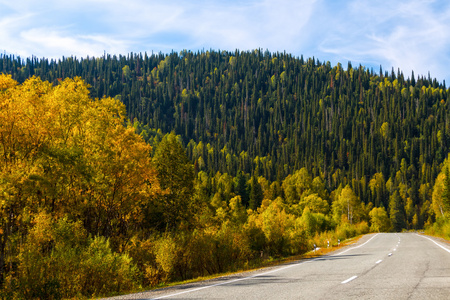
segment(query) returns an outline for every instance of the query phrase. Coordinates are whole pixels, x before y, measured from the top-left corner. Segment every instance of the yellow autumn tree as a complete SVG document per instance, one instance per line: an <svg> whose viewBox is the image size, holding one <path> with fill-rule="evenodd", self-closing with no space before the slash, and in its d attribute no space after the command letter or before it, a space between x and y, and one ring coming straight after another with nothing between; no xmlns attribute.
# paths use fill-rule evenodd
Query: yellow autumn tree
<svg viewBox="0 0 450 300"><path fill-rule="evenodd" d="M303 168L286 177L282 184L282 187L284 191L286 203L290 205L296 204L300 201L301 197L305 196L311 192L312 184L312 180L306 168Z"/></svg>
<svg viewBox="0 0 450 300"><path fill-rule="evenodd" d="M370 212L369 214L371 223L370 230L372 232L385 232L389 231L390 227L390 220L384 207L374 207Z"/></svg>
<svg viewBox="0 0 450 300"><path fill-rule="evenodd" d="M437 218L447 219L450 214L450 169L449 161L448 159L444 162L442 170L437 177L433 188L432 199L432 208Z"/></svg>
<svg viewBox="0 0 450 300"><path fill-rule="evenodd" d="M361 216L364 215L363 208L360 200L353 191L349 185L340 190L332 204L333 216L334 221L338 224L343 220L351 224L359 222L361 220Z"/></svg>
<svg viewBox="0 0 450 300"><path fill-rule="evenodd" d="M56 219L65 217L71 220L80 220L89 234L108 238L108 247L120 252L131 236L141 229L154 205L153 196L159 193L159 183L150 157L151 149L134 131L132 127L126 128L126 112L123 104L113 98L92 99L89 94L89 88L80 78L66 79L55 86L36 77L30 78L20 85L5 74L0 76L0 282L4 281L6 274L14 274L14 269L4 267L17 265L18 237L26 235L33 226L33 219L40 212L46 212Z"/></svg>

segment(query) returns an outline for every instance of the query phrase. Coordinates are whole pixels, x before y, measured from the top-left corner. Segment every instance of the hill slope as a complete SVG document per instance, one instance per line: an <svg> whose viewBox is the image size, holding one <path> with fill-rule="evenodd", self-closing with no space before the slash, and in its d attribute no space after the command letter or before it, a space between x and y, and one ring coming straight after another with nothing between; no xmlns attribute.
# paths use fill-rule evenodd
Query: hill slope
<svg viewBox="0 0 450 300"><path fill-rule="evenodd" d="M39 60L35 58L24 61L6 56L0 57L0 72L10 73L20 82L33 74L57 84L59 78L80 76L91 85L91 94L96 97L109 96L118 98L126 105L129 118L136 121L136 128L150 143L159 128L163 133L172 131L182 136L188 149L189 158L202 170L227 173L234 175L241 171L251 174L256 168L259 174L270 180L279 180L305 166L314 176L321 175L330 189L349 182L364 201L387 205L387 195L385 190L375 196L366 189L367 183L377 173L382 173L385 180L398 178L411 189L410 196L417 205L424 199L419 194L420 185L426 183L432 184L448 151L449 137L447 88L435 79L406 77L400 72L374 72L363 67L343 69L341 65L334 66L311 59L305 60L284 53L254 52L215 52L193 53L186 51L164 55L130 54L126 56L108 56L83 59L67 58L57 61Z"/></svg>

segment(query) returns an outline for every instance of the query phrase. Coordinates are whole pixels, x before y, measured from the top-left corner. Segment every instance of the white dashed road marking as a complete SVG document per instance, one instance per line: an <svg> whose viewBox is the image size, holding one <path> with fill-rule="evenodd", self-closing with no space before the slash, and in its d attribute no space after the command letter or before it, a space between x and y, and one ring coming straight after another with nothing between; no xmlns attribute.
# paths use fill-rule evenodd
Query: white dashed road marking
<svg viewBox="0 0 450 300"><path fill-rule="evenodd" d="M355 276L353 276L342 282L340 283L345 284L357 278L356 274Z"/></svg>

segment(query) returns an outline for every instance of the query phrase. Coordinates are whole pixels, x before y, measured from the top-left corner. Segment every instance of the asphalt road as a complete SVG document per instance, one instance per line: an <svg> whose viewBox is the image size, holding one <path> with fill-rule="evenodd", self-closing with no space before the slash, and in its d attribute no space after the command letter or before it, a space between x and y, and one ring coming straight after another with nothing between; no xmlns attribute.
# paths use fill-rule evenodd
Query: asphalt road
<svg viewBox="0 0 450 300"><path fill-rule="evenodd" d="M413 233L382 233L364 236L358 243L315 259L299 261L284 265L202 282L118 297L113 299L279 299L450 299L450 245L431 238Z"/></svg>

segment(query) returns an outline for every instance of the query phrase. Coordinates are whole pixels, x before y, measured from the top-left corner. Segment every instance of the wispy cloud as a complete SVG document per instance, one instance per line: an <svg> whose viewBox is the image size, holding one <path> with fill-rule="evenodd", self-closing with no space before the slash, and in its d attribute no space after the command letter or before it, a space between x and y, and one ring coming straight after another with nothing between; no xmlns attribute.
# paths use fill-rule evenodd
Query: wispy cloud
<svg viewBox="0 0 450 300"><path fill-rule="evenodd" d="M74 55L79 57L102 55L104 51L114 54L149 51L162 52L205 49L246 50L261 48L273 51L286 51L295 55L315 56L321 60L329 60L333 63L350 61L376 67L383 65L384 69L401 68L408 77L412 69L418 74L427 75L429 70L432 76L450 79L450 71L446 69L450 62L450 3L444 0L415 0L405 1L395 0L353 1L335 0L257 0L229 1L207 0L130 0L125 2L117 0L78 0L66 1L48 0L40 1L38 5L28 0L0 0L0 50L23 56L57 57Z"/></svg>
<svg viewBox="0 0 450 300"><path fill-rule="evenodd" d="M336 57L341 57L364 64L381 65L390 70L391 67L400 68L408 77L413 69L416 75L427 75L430 70L432 76L443 78L450 78L450 73L446 67L449 63L450 29L450 5L445 1L412 0L407 2L401 1L352 1L347 8L347 15L345 19L340 19L340 24L335 27L320 44L319 49L324 53L329 53Z"/></svg>
<svg viewBox="0 0 450 300"><path fill-rule="evenodd" d="M1 45L8 51L23 54L43 56L68 55L72 51L75 55L122 51L139 50L167 51L174 48L178 50L196 48L249 49L261 47L271 49L296 51L301 41L302 30L311 16L316 1L290 1L286 0L246 1L152 1L137 0L124 2L120 1L105 1L101 0L91 1L81 0L68 2L54 1L43 1L37 8L29 1L19 0L14 3L0 0L0 4L9 9L9 14L1 17L3 33L0 37ZM98 37L93 41L88 41L90 36ZM164 49L154 49L160 46Z"/></svg>
<svg viewBox="0 0 450 300"><path fill-rule="evenodd" d="M63 56L61 55L84 57L88 55L98 55L104 52L105 49L109 49L112 53L123 53L127 51L127 45L123 42L100 35L75 35L69 34L65 31L59 31L48 28L42 27L21 32L21 39L27 43L28 47L27 51L33 53L33 51L39 53L41 57L50 57L55 58Z"/></svg>

